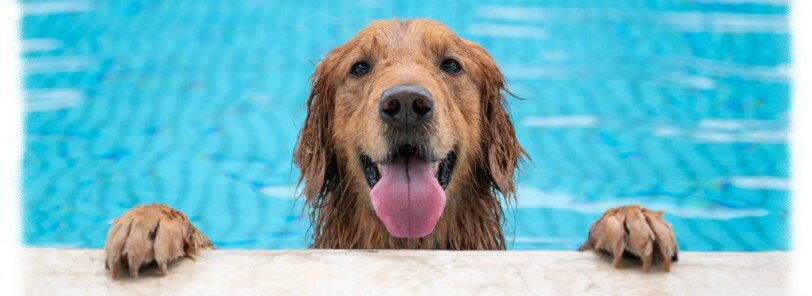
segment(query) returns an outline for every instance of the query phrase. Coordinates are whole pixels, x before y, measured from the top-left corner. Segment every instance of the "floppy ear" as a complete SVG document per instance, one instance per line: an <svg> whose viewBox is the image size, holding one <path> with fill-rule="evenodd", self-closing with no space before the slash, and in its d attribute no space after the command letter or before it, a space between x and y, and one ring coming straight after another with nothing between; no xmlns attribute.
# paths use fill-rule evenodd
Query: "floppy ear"
<svg viewBox="0 0 812 296"><path fill-rule="evenodd" d="M313 202L318 198L324 196L330 192L338 179L337 165L331 135L331 125L334 105L335 85L338 62L338 48L330 52L325 59L320 62L311 78L311 90L307 102L307 114L303 128L300 132L294 155L294 161L300 172L299 185L304 184L303 193L306 197L308 202Z"/></svg>
<svg viewBox="0 0 812 296"><path fill-rule="evenodd" d="M486 168L492 185L506 198L515 192L514 179L514 174L519 162L526 154L518 142L515 132L506 104L505 93L509 93L505 85L504 77L491 56L480 46L466 40L473 62L477 65L471 71L479 85L482 103L483 129L483 142L485 146L485 156L487 160Z"/></svg>

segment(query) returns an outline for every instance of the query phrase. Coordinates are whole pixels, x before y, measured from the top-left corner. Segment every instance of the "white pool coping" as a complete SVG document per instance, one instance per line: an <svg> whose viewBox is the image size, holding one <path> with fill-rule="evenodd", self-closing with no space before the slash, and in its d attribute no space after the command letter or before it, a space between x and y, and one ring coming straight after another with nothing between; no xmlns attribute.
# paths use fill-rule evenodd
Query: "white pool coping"
<svg viewBox="0 0 812 296"><path fill-rule="evenodd" d="M167 277L158 277L156 268L145 270L139 279L134 280L124 275L120 280L113 280L103 266L103 251L96 249L72 249L26 248L24 252L24 287L26 295L258 295L473 295L694 295L788 295L788 281L791 252L770 252L752 253L718 252L711 253L683 252L670 273L663 272L661 265L655 265L652 272L644 273L636 261L625 261L620 269L613 268L608 259L589 252L549 251L472 251L464 252L442 251L357 251L335 250L269 251L245 250L218 250L206 252L195 261L185 259L171 265Z"/></svg>

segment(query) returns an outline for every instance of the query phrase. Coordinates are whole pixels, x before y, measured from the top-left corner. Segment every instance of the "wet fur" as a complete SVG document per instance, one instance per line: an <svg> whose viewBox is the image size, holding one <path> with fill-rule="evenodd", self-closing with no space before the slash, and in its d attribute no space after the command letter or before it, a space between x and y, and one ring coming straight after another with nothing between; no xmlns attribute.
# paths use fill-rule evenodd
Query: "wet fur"
<svg viewBox="0 0 812 296"><path fill-rule="evenodd" d="M137 278L141 267L151 262L156 261L161 275L166 274L169 262L181 257L194 258L201 250L215 248L210 240L194 226L184 214L165 205L152 204L134 207L112 222L112 226L108 233L105 245L105 252L106 256L105 267L109 269L113 278L118 278L122 267L128 268L131 278Z"/></svg>
<svg viewBox="0 0 812 296"><path fill-rule="evenodd" d="M333 50L320 62L311 78L312 87L307 103L307 116L299 137L294 156L295 163L301 172L300 183L312 221L312 248L373 249L418 249L501 250L507 247L502 230L503 214L501 198L509 203L515 191L514 174L520 161L526 154L519 144L506 106L505 96L507 92L503 76L490 55L480 46L459 38L443 25L429 20L395 21L375 21L349 41ZM386 144L382 142L387 131L375 123L375 99L385 87L405 82L421 84L433 93L439 105L437 123L427 128L434 152L457 148L458 158L452 181L446 191L447 204L432 234L418 239L403 239L390 236L372 208L368 188L357 160L359 149L373 157L385 157ZM354 80L346 76L353 62L360 55L376 56L381 61L368 81ZM464 77L448 77L436 72L436 55L452 53L465 69Z"/></svg>

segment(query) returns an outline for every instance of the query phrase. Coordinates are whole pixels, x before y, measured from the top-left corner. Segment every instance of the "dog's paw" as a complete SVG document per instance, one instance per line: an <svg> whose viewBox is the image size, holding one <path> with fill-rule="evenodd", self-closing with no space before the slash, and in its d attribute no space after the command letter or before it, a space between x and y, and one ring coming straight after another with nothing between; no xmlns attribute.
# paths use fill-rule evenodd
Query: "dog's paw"
<svg viewBox="0 0 812 296"><path fill-rule="evenodd" d="M662 260L666 271L670 271L670 262L678 260L678 251L675 236L670 224L664 220L662 211L653 211L633 205L622 207L614 208L607 211L591 226L588 239L578 250L593 250L599 252L607 252L613 256L613 266L618 267L625 252L640 258L643 264L643 269L647 272L650 268L653 260Z"/></svg>
<svg viewBox="0 0 812 296"><path fill-rule="evenodd" d="M128 267L131 278L137 278L139 268L153 261L157 263L161 275L165 275L168 263L180 257L185 256L190 258L198 251L205 248L213 248L211 241L191 224L187 217L182 213L164 205L154 204L134 207L112 222L112 226L108 233L105 245L106 262L105 267L111 270L113 278L118 278L121 267Z"/></svg>

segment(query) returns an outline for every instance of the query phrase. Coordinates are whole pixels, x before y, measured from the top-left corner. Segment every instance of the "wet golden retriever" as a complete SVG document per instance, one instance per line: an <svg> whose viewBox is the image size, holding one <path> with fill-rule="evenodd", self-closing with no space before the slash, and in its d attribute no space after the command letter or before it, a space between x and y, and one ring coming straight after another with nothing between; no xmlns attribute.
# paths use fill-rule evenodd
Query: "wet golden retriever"
<svg viewBox="0 0 812 296"><path fill-rule="evenodd" d="M514 174L525 153L517 140L506 105L504 78L495 62L481 46L460 38L449 29L436 21L418 19L407 21L375 21L346 43L332 50L317 67L312 77L312 89L307 102L307 115L294 155L312 221L312 248L387 249L505 250L506 240L502 229L503 213L500 199L512 199L515 191ZM163 274L169 261L212 246L211 242L189 222L183 214L163 205L136 206L114 222L106 242L107 264L116 278L122 266L128 266L134 278L143 264L155 261ZM624 252L640 256L647 270L653 256L669 263L676 253L676 245L669 225L663 221L661 214L636 207L625 207L608 211L592 228L589 238L582 248L611 252L618 260Z"/></svg>

